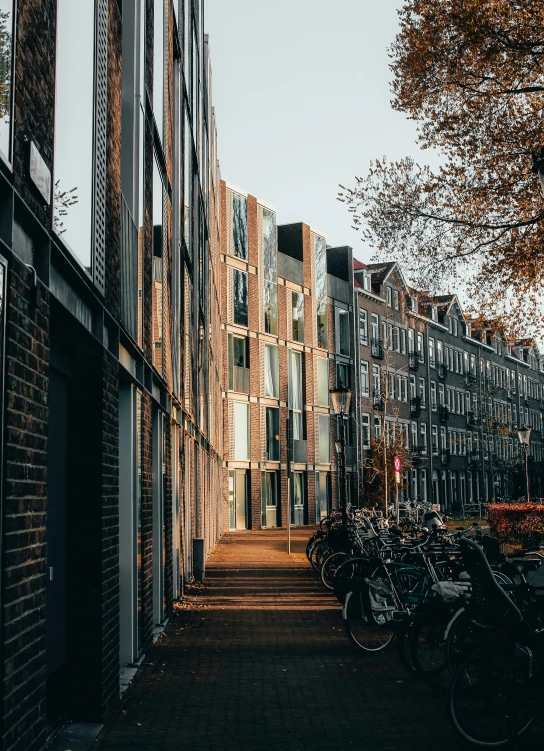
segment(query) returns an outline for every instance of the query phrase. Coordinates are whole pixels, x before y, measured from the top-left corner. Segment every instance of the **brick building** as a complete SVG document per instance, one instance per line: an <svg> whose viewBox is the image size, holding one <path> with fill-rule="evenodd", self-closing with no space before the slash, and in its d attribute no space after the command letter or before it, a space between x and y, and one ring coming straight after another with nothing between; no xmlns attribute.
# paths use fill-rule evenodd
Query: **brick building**
<svg viewBox="0 0 544 751"><path fill-rule="evenodd" d="M219 497L223 477L218 193L219 183L208 42L203 30L203 3L169 0L1 0L0 25L5 44L0 66L0 292L3 423L1 503L1 738L4 751L43 749L48 735L64 720L100 722L119 695L120 665L137 663L152 643L154 630L166 621L184 580L192 575L194 537L208 551L223 530L223 505Z"/></svg>
<svg viewBox="0 0 544 751"><path fill-rule="evenodd" d="M476 327L465 317L456 296L430 296L407 287L397 263L363 264L354 260L354 275L356 338L357 342L355 368L357 379L355 394L358 463L361 476L359 503L365 502L363 465L369 461L372 440L386 431L398 430L403 436L409 455L409 466L405 467L402 488L404 499L431 500L449 511L471 507L494 498L523 496L525 492L525 474L516 428L525 423L533 429L530 450L531 495L541 497L543 492L542 413L544 406L544 364L537 346L530 340L508 341L503 333L484 327Z"/></svg>
<svg viewBox="0 0 544 751"><path fill-rule="evenodd" d="M324 234L303 223L276 227L276 210L265 202L223 181L221 197L222 247L222 288L226 290L222 307L224 363L223 386L226 403L224 492L227 502L228 526L233 529L281 526L287 523L287 486L290 482L291 523L299 525L318 521L337 500L337 463L333 448L337 429L329 405L329 389L336 385L336 373L344 374L344 384L352 377L352 306L350 276L352 265L350 249L328 249ZM288 419L291 439L291 471L288 479L287 458ZM349 451L350 470L354 453Z"/></svg>

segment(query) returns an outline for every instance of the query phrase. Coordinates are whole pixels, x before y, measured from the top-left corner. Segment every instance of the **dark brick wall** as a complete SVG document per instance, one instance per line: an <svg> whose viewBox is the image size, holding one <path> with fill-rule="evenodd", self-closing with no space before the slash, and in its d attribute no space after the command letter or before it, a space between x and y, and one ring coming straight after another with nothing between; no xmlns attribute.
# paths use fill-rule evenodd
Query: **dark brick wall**
<svg viewBox="0 0 544 751"><path fill-rule="evenodd" d="M31 285L32 274L14 257L8 276L9 290L7 311L6 356L5 454L4 459L3 578L2 604L3 628L2 674L4 727L3 736L5 751L31 751L42 747L45 730L45 590L46 554L47 408L49 345L49 301L47 292L42 290L36 303Z"/></svg>

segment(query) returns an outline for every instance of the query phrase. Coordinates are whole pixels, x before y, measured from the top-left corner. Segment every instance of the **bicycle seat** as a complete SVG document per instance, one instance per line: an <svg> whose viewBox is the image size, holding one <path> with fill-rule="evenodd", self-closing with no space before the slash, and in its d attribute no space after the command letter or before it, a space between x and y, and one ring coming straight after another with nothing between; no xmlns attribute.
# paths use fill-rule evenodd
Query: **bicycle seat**
<svg viewBox="0 0 544 751"><path fill-rule="evenodd" d="M537 570L540 566L542 562L541 560L533 559L524 559L520 560L512 560L500 567L502 572L503 567L507 567L511 566L515 568L516 572L515 573L510 570L514 575L518 575L525 576L529 572ZM508 573L506 570L504 573Z"/></svg>

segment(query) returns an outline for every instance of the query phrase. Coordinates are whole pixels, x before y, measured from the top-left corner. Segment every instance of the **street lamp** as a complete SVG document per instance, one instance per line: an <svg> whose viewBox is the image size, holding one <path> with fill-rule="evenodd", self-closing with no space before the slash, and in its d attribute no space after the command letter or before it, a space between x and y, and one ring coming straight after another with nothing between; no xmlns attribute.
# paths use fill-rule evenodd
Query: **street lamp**
<svg viewBox="0 0 544 751"><path fill-rule="evenodd" d="M341 433L339 439L335 441L335 448L337 452L340 471L340 495L342 520L342 524L345 529L347 523L347 503L346 480L346 454L345 449L346 445L345 432L345 415L349 413L352 393L348 387L343 386L341 379L336 389L330 389L330 395L332 407L335 414L341 418Z"/></svg>
<svg viewBox="0 0 544 751"><path fill-rule="evenodd" d="M529 473L528 463L529 451L529 447L532 428L522 425L517 431L520 442L525 455L526 488L526 496L527 502L529 502L530 496Z"/></svg>

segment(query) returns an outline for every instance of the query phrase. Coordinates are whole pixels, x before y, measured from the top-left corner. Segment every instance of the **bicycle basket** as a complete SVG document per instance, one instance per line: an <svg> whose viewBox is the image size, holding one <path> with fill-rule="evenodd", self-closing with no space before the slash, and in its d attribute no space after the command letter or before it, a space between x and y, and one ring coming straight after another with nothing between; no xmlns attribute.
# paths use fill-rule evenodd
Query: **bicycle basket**
<svg viewBox="0 0 544 751"><path fill-rule="evenodd" d="M390 612L400 609L389 581L382 579L367 579L369 603L373 613L383 613Z"/></svg>

